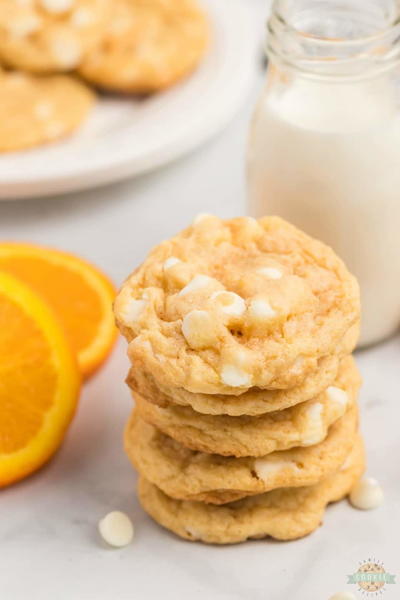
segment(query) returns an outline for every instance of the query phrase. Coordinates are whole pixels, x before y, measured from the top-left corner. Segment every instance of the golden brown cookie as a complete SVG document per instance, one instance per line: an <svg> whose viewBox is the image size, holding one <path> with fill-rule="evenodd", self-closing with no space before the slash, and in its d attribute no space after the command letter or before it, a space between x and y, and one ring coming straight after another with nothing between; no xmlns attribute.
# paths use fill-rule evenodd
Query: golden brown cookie
<svg viewBox="0 0 400 600"><path fill-rule="evenodd" d="M332 386L315 398L282 411L273 412L257 417L240 416L234 417L224 415L214 416L199 414L189 407L170 405L165 408L160 407L135 394L136 406L140 417L180 443L193 450L227 456L261 456L277 451L289 449L298 446L307 446L321 442L326 437L329 427L342 416L355 403L361 380L353 358L349 357L343 361L337 377Z"/></svg>
<svg viewBox="0 0 400 600"><path fill-rule="evenodd" d="M214 544L230 544L242 542L248 539L257 539L269 536L282 540L290 540L302 537L314 531L321 523L326 505L341 499L349 493L364 471L365 461L362 439L358 437L349 459L342 469L321 482L312 486L296 488L284 488L253 496L222 506L218 506L190 501L183 501L170 498L142 476L139 483L139 499L146 512L161 525L183 538L193 541L197 540Z"/></svg>
<svg viewBox="0 0 400 600"><path fill-rule="evenodd" d="M353 445L358 421L358 411L356 404L332 426L325 440L316 445L276 452L257 458L245 457L239 458L223 456L192 451L143 421L134 412L125 433L125 446L128 456L139 472L168 495L177 499L194 500L217 504L223 504L250 495L259 494L280 487L296 487L315 484L340 468Z"/></svg>
<svg viewBox="0 0 400 600"><path fill-rule="evenodd" d="M39 77L17 72L2 72L0 76L0 152L7 152L20 150L54 141L66 136L79 127L87 116L94 103L94 95L84 84L68 76L59 75Z"/></svg>
<svg viewBox="0 0 400 600"><path fill-rule="evenodd" d="M126 281L114 303L118 326L129 341L128 355L137 369L156 375L158 383L169 388L183 388L194 393L238 395L254 387L265 389L282 389L301 385L307 376L316 371L321 358L342 353L344 341L359 321L359 291L357 282L330 248L308 236L278 217L267 217L257 220L246 217L225 221L211 216L199 220L174 238L155 247L145 261Z"/></svg>
<svg viewBox="0 0 400 600"><path fill-rule="evenodd" d="M8 66L37 73L47 73L67 71L74 69L79 65L83 57L93 46L102 33L111 13L112 3L108 0L0 0L0 58Z"/></svg>
<svg viewBox="0 0 400 600"><path fill-rule="evenodd" d="M87 54L79 69L80 74L88 81L102 88L133 93L149 93L166 88L193 71L203 56L207 45L208 37L208 25L204 14L200 9L195 0L113 0L113 15L103 36L94 50Z"/></svg>
<svg viewBox="0 0 400 600"><path fill-rule="evenodd" d="M353 359L347 356L341 360L338 356L331 356L320 360L318 370L305 379L301 385L285 390L264 390L253 388L241 395L199 394L192 393L182 388L167 388L157 381L154 376L144 372L134 366L130 370L127 378L127 382L130 388L144 398L147 402L151 402L163 408L167 408L171 405L188 406L198 413L211 415L248 416L258 416L268 413L282 410L314 398L321 393L328 387L333 384L338 375L339 368L343 360L348 365Z"/></svg>

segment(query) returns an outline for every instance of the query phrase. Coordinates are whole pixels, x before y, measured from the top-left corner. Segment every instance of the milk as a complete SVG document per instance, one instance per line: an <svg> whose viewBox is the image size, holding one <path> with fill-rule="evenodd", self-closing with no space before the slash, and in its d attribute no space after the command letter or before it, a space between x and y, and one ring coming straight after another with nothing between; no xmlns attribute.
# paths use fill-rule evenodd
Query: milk
<svg viewBox="0 0 400 600"><path fill-rule="evenodd" d="M264 215L280 215L312 235L332 246L359 280L362 297L362 324L361 345L371 344L393 333L400 324L400 114L395 87L387 74L377 79L330 84L298 78L275 85L272 92L269 83L257 107L252 124L248 153L248 185L250 214L258 217Z"/></svg>

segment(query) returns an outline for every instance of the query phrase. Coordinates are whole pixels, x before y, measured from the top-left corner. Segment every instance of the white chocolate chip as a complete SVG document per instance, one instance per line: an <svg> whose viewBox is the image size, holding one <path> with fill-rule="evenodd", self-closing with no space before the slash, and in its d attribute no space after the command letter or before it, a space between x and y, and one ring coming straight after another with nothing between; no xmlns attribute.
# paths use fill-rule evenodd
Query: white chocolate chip
<svg viewBox="0 0 400 600"><path fill-rule="evenodd" d="M348 402L348 397L347 393L343 390L339 388L334 386L331 386L327 388L327 393L330 400L339 404L343 406L346 406Z"/></svg>
<svg viewBox="0 0 400 600"><path fill-rule="evenodd" d="M243 315L246 310L246 304L243 298L237 294L233 292L225 291L216 291L211 296L211 300L217 300L218 306L220 307L221 311L229 315L238 316Z"/></svg>
<svg viewBox="0 0 400 600"><path fill-rule="evenodd" d="M40 0L40 3L43 9L50 13L55 14L60 14L70 10L73 4L73 0Z"/></svg>
<svg viewBox="0 0 400 600"><path fill-rule="evenodd" d="M346 592L348 591L344 592L340 592L335 594L328 599L330 600L357 600L357 597L351 592Z"/></svg>
<svg viewBox="0 0 400 600"><path fill-rule="evenodd" d="M50 121L47 125L45 131L46 137L51 140L51 139L55 139L61 136L65 131L65 126L62 122L58 121Z"/></svg>
<svg viewBox="0 0 400 600"><path fill-rule="evenodd" d="M114 511L107 514L104 518L99 521L98 528L100 534L104 541L108 543L110 546L119 547L127 546L132 541L134 533L133 525L129 517L125 513L118 511Z"/></svg>
<svg viewBox="0 0 400 600"><path fill-rule="evenodd" d="M7 29L10 34L15 37L19 38L23 38L33 33L37 32L40 28L41 24L41 20L36 16L32 14L31 15L27 15L18 17L10 21L7 25Z"/></svg>
<svg viewBox="0 0 400 600"><path fill-rule="evenodd" d="M71 36L63 35L54 39L51 45L51 52L53 57L57 62L60 67L67 69L76 67L80 62L82 55L82 49L77 38Z"/></svg>
<svg viewBox="0 0 400 600"><path fill-rule="evenodd" d="M147 299L138 299L140 300L131 299L125 304L120 312L124 323L129 326L137 322L140 318L144 310L148 303Z"/></svg>
<svg viewBox="0 0 400 600"><path fill-rule="evenodd" d="M194 219L192 224L195 225L197 225L203 221L207 219L215 217L214 216L214 215L206 213L199 213Z"/></svg>
<svg viewBox="0 0 400 600"><path fill-rule="evenodd" d="M304 364L304 359L302 356L298 356L300 357L297 357L292 366L290 367L289 372L293 374L300 374L302 371Z"/></svg>
<svg viewBox="0 0 400 600"><path fill-rule="evenodd" d="M51 102L47 101L40 101L42 102L37 102L34 106L34 113L38 118L42 120L47 119L52 115L53 111L53 105Z"/></svg>
<svg viewBox="0 0 400 600"><path fill-rule="evenodd" d="M84 7L80 7L75 10L72 14L70 18L71 24L77 27L84 27L89 25L94 22L94 17L93 13L89 9Z"/></svg>
<svg viewBox="0 0 400 600"><path fill-rule="evenodd" d="M384 497L383 491L380 485L374 478L368 477L364 477L359 481L351 491L349 496L351 504L356 508L363 510L368 510L377 508L383 503Z"/></svg>
<svg viewBox="0 0 400 600"><path fill-rule="evenodd" d="M322 415L323 407L321 403L317 402L310 407L307 412L308 425L307 426L306 437L302 441L302 446L309 446L314 445L322 441L324 432L323 424L322 419Z"/></svg>
<svg viewBox="0 0 400 600"><path fill-rule="evenodd" d="M351 456L348 456L343 463L340 469L340 471L344 471L348 469L352 464L352 460Z"/></svg>
<svg viewBox="0 0 400 600"><path fill-rule="evenodd" d="M254 460L254 470L256 473L258 478L267 483L271 476L289 467L292 471L300 471L296 464L292 461L283 460L277 461L272 461L267 458L262 458Z"/></svg>
<svg viewBox="0 0 400 600"><path fill-rule="evenodd" d="M282 273L279 269L271 267L262 267L257 270L257 272L265 276L270 279L276 280L282 278Z"/></svg>
<svg viewBox="0 0 400 600"><path fill-rule="evenodd" d="M221 373L221 381L226 385L232 387L251 387L251 376L247 373L236 366L227 364L222 368Z"/></svg>
<svg viewBox="0 0 400 600"><path fill-rule="evenodd" d="M215 345L218 340L214 321L209 313L203 310L194 310L185 315L182 324L182 332L187 342L192 349L203 349Z"/></svg>
<svg viewBox="0 0 400 600"><path fill-rule="evenodd" d="M177 264L181 263L182 261L176 257L172 256L171 255L163 264L163 270L165 271L169 269Z"/></svg>
<svg viewBox="0 0 400 600"><path fill-rule="evenodd" d="M215 282L215 280L205 275L196 275L177 295L182 296L188 293L195 291L199 289L204 288Z"/></svg>
<svg viewBox="0 0 400 600"><path fill-rule="evenodd" d="M250 316L256 320L268 320L276 316L276 312L271 306L267 300L261 299L255 299L251 301L249 308L249 312Z"/></svg>

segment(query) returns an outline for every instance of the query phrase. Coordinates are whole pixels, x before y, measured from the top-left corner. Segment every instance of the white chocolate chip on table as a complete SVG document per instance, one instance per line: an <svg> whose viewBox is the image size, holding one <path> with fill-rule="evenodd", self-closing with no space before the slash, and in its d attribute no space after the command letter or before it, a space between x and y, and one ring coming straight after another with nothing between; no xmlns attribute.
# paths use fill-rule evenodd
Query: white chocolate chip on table
<svg viewBox="0 0 400 600"><path fill-rule="evenodd" d="M132 522L128 516L124 513L119 511L114 511L109 513L99 521L98 528L102 539L109 545L115 547L123 547L130 544L134 535L134 530Z"/></svg>
<svg viewBox="0 0 400 600"><path fill-rule="evenodd" d="M384 494L382 489L376 479L369 477L363 477L354 487L351 491L349 497L351 504L356 508L363 510L369 510L377 508L382 505L384 498Z"/></svg>

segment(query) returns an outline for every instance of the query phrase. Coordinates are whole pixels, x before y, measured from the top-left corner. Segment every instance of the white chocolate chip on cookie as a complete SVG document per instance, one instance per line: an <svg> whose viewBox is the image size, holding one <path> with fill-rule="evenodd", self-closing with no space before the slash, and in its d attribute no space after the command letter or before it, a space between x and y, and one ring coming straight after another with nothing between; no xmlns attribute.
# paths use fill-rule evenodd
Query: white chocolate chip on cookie
<svg viewBox="0 0 400 600"><path fill-rule="evenodd" d="M77 27L85 27L91 24L95 19L94 14L88 9L84 7L80 7L75 10L72 14L70 18L70 22Z"/></svg>
<svg viewBox="0 0 400 600"><path fill-rule="evenodd" d="M82 49L77 38L71 35L62 35L54 39L51 46L51 51L54 58L60 67L69 69L77 66L81 60L82 54Z"/></svg>
<svg viewBox="0 0 400 600"><path fill-rule="evenodd" d="M172 256L165 260L165 261L163 264L163 270L166 271L177 264L180 264L182 261L176 257Z"/></svg>
<svg viewBox="0 0 400 600"><path fill-rule="evenodd" d="M205 275L197 275L177 294L180 296L186 295L188 293L193 292L206 287L216 282L216 280L212 278Z"/></svg>
<svg viewBox="0 0 400 600"><path fill-rule="evenodd" d="M307 412L308 425L305 439L303 439L302 444L304 446L309 446L314 445L322 441L323 431L324 431L322 419L322 413L323 407L321 403L317 402L310 407Z"/></svg>
<svg viewBox="0 0 400 600"><path fill-rule="evenodd" d="M272 461L265 458L261 458L254 461L254 470L258 478L268 483L270 476L275 474L287 468L296 471L300 471L296 464L292 461L280 460L282 461Z"/></svg>
<svg viewBox="0 0 400 600"><path fill-rule="evenodd" d="M61 14L70 10L72 7L74 0L40 0L40 3L43 9L50 13L55 14Z"/></svg>
<svg viewBox="0 0 400 600"><path fill-rule="evenodd" d="M140 299L138 300L132 299L126 304L121 312L123 319L124 324L128 325L136 323L140 318L144 310L148 303L147 299Z"/></svg>
<svg viewBox="0 0 400 600"><path fill-rule="evenodd" d="M35 105L33 109L35 114L38 118L42 120L47 119L53 114L53 105L51 102L45 101L40 101Z"/></svg>
<svg viewBox="0 0 400 600"><path fill-rule="evenodd" d="M246 304L243 298L237 294L233 292L225 291L216 291L211 296L211 300L215 300L222 312L226 313L226 314L235 316L239 316L243 315L246 310Z"/></svg>
<svg viewBox="0 0 400 600"><path fill-rule="evenodd" d="M41 21L36 15L30 14L32 15L19 16L12 21L7 24L7 30L13 37L18 38L23 38L38 31L41 25Z"/></svg>
<svg viewBox="0 0 400 600"><path fill-rule="evenodd" d="M257 272L265 276L270 279L276 280L282 278L282 273L279 269L272 267L262 267L257 270Z"/></svg>
<svg viewBox="0 0 400 600"><path fill-rule="evenodd" d="M209 313L203 310L193 310L184 317L182 324L182 332L187 342L192 349L200 349L210 347L216 344L218 340L216 333L216 329L214 321Z"/></svg>
<svg viewBox="0 0 400 600"><path fill-rule="evenodd" d="M276 311L273 309L268 301L264 299L259 298L251 301L249 308L249 314L254 320L259 321L263 321L271 319L276 316Z"/></svg>
<svg viewBox="0 0 400 600"><path fill-rule="evenodd" d="M226 385L232 387L250 387L251 383L251 376L247 373L241 369L234 365L228 364L224 365L221 371L221 381Z"/></svg>
<svg viewBox="0 0 400 600"><path fill-rule="evenodd" d="M347 393L343 390L335 386L331 386L327 388L327 393L330 400L339 404L343 406L346 406L348 402L348 397Z"/></svg>
<svg viewBox="0 0 400 600"><path fill-rule="evenodd" d="M376 479L369 477L363 477L351 491L349 496L351 504L356 508L363 510L369 510L377 508L383 503L384 497L383 491Z"/></svg>

